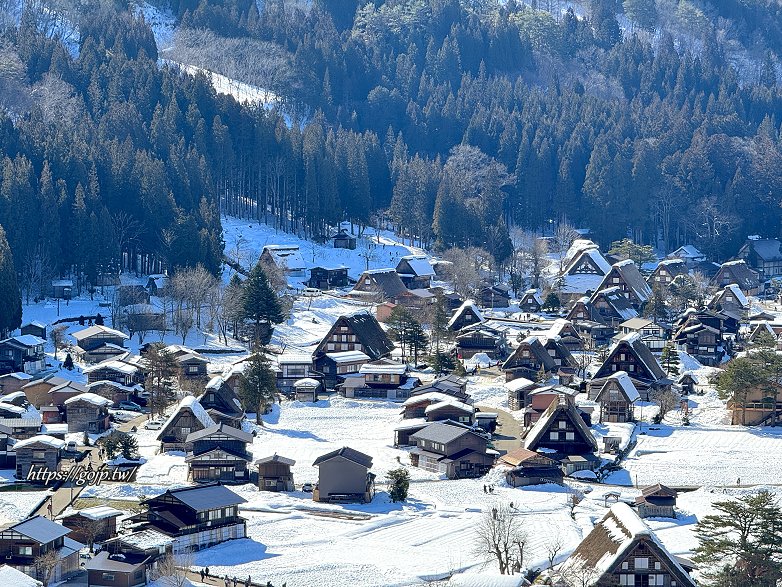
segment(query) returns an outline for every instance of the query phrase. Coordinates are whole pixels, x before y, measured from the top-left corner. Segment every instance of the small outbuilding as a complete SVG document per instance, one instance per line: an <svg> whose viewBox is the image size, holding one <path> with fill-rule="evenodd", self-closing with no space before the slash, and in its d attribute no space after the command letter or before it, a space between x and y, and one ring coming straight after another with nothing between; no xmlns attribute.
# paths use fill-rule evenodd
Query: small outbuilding
<svg viewBox="0 0 782 587"><path fill-rule="evenodd" d="M274 454L257 460L255 464L258 469L258 486L260 491L294 491L295 487L291 467L295 465L295 460L281 456L282 455Z"/></svg>

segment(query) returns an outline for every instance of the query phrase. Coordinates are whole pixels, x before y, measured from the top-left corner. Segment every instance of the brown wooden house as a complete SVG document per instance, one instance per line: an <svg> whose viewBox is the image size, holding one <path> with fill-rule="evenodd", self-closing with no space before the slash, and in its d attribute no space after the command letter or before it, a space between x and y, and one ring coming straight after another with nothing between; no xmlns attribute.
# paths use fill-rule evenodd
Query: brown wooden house
<svg viewBox="0 0 782 587"><path fill-rule="evenodd" d="M108 399L94 393L87 392L73 397L65 401L65 408L69 433L78 432L85 432L98 434L110 429L110 424L108 408L112 402Z"/></svg>
<svg viewBox="0 0 782 587"><path fill-rule="evenodd" d="M428 289L431 285L431 280L435 275L435 271L428 259L425 255L408 255L400 258L396 267L396 271L405 286L409 289Z"/></svg>
<svg viewBox="0 0 782 587"><path fill-rule="evenodd" d="M508 359L503 363L502 368L508 381L519 378L534 380L539 379L541 373L549 374L556 371L557 366L555 360L546 349L537 336L527 336L519 345Z"/></svg>
<svg viewBox="0 0 782 587"><path fill-rule="evenodd" d="M252 444L253 435L236 428L220 423L198 431L192 432L186 437L186 444L192 446L192 450L188 453L185 461L188 465L190 479L198 483L207 483L216 482L233 484L238 483L245 483L249 481L249 464L252 458L247 449L247 444Z"/></svg>
<svg viewBox="0 0 782 587"><path fill-rule="evenodd" d="M295 491L293 475L291 469L295 464L295 460L276 454L259 459L254 463L258 470L258 486L260 491Z"/></svg>
<svg viewBox="0 0 782 587"><path fill-rule="evenodd" d="M334 248L340 248L352 250L356 250L357 240L355 237L342 227L336 234L331 237Z"/></svg>
<svg viewBox="0 0 782 587"><path fill-rule="evenodd" d="M627 298L632 306L639 310L651 297L652 293L651 289L641 274L638 268L632 260L627 259L623 261L613 264L611 270L604 278L597 291L611 288L618 287L623 296Z"/></svg>
<svg viewBox="0 0 782 587"><path fill-rule="evenodd" d="M720 268L711 280L712 285L722 288L731 284L737 284L741 291L746 295L757 295L760 288L760 283L758 273L750 268L744 260L736 260L723 263Z"/></svg>
<svg viewBox="0 0 782 587"><path fill-rule="evenodd" d="M519 304L520 311L528 313L538 313L543 309L544 301L541 295L537 289L530 289L525 291L520 300L518 306Z"/></svg>
<svg viewBox="0 0 782 587"><path fill-rule="evenodd" d="M556 461L544 455L522 448L517 448L500 457L499 463L512 467L506 474L506 481L513 487L520 487L548 483L562 483L564 476L560 464Z"/></svg>
<svg viewBox="0 0 782 587"><path fill-rule="evenodd" d="M459 331L466 327L483 322L484 320L482 314L476 305L473 300L466 300L452 315L447 325L448 329L452 331Z"/></svg>
<svg viewBox="0 0 782 587"><path fill-rule="evenodd" d="M214 422L220 423L224 423L234 428L241 428L241 424L245 417L245 412L237 395L229 384L220 376L214 376L207 384L203 394L200 396L198 401Z"/></svg>
<svg viewBox="0 0 782 587"><path fill-rule="evenodd" d="M504 332L481 324L477 324L463 328L456 337L456 344L457 356L461 359L469 359L477 354L482 353L488 355L490 358L499 360L505 357L507 353L507 344Z"/></svg>
<svg viewBox="0 0 782 587"><path fill-rule="evenodd" d="M436 473L445 474L449 479L481 477L493 466L496 453L489 451L487 438L469 429L442 422L435 422L412 435L410 439L416 442L416 447L410 453L411 465Z"/></svg>
<svg viewBox="0 0 782 587"><path fill-rule="evenodd" d="M313 493L313 500L319 502L348 502L355 501L365 503L371 502L375 493L375 475L370 472L373 460L370 456L348 447L343 447L319 457L314 461L313 466L319 467L319 475L318 482Z"/></svg>
<svg viewBox="0 0 782 587"><path fill-rule="evenodd" d="M123 512L108 506L97 506L66 513L57 519L62 525L71 530L70 537L91 547L95 543L101 543L115 537L117 533L117 519Z"/></svg>
<svg viewBox="0 0 782 587"><path fill-rule="evenodd" d="M112 554L108 551L100 551L83 566L87 573L87 580L89 587L139 587L147 584L148 572L152 570L152 562L149 556L129 552Z"/></svg>
<svg viewBox="0 0 782 587"><path fill-rule="evenodd" d="M627 585L692 587L696 585L681 560L671 554L628 504L620 502L612 505L609 512L599 521L560 568L559 573L565 577L588 576L591 586L602 587ZM589 574L585 575L584 568Z"/></svg>
<svg viewBox="0 0 782 587"><path fill-rule="evenodd" d="M13 372L22 372L30 374L34 374L46 368L46 358L44 350L45 340L39 337L30 334L10 337L0 342L0 372L4 373Z"/></svg>
<svg viewBox="0 0 782 587"><path fill-rule="evenodd" d="M589 303L592 311L591 318L597 321L617 329L621 323L638 316L638 312L633 306L630 300L623 294L621 289L617 286L603 288L591 296Z"/></svg>
<svg viewBox="0 0 782 587"><path fill-rule="evenodd" d="M72 333L71 336L76 339L78 346L86 352L108 343L123 347L126 340L130 337L123 332L99 325L94 325Z"/></svg>
<svg viewBox="0 0 782 587"><path fill-rule="evenodd" d="M338 267L315 267L310 270L310 278L307 282L307 287L324 290L347 287L350 283L350 279L348 275L348 268L343 265Z"/></svg>
<svg viewBox="0 0 782 587"><path fill-rule="evenodd" d="M545 450L553 458L560 460L569 456L579 456L594 453L597 449L597 443L586 424L583 417L572 402L563 395L558 397L557 401L553 401L539 419L523 438L523 448L533 451Z"/></svg>
<svg viewBox="0 0 782 587"><path fill-rule="evenodd" d="M659 389L672 387L673 382L667 375L649 349L641 340L639 334L630 334L621 338L611 349L606 359L595 374L594 378L589 383L588 387L589 399L594 400L603 387L606 378L619 371L623 371L628 374L639 393L642 401L648 401L650 392Z"/></svg>
<svg viewBox="0 0 782 587"><path fill-rule="evenodd" d="M686 262L682 259L674 258L661 261L655 269L649 276L647 280L648 285L653 289L657 287L667 289L676 277L688 274L688 268Z"/></svg>
<svg viewBox="0 0 782 587"><path fill-rule="evenodd" d="M62 452L65 442L61 440L48 435L39 435L16 442L13 449L16 456L16 478L20 480L26 480L31 469L39 470L58 471L60 467Z"/></svg>
<svg viewBox="0 0 782 587"><path fill-rule="evenodd" d="M51 583L62 582L79 570L79 551L84 545L70 538L70 530L65 527L42 516L38 515L8 527L0 531L0 556L5 564L39 580L43 579L43 569L35 564L36 558L50 552L55 552L57 561L49 577Z"/></svg>
<svg viewBox="0 0 782 587"><path fill-rule="evenodd" d="M634 422L633 406L640 398L638 391L627 373L619 370L608 377L594 400L600 404L599 422Z"/></svg>
<svg viewBox="0 0 782 587"><path fill-rule="evenodd" d="M157 438L161 445L162 451L192 451L192 444L187 442L187 437L193 432L202 430L215 425L214 421L194 396L189 395L182 399L177 408L164 424Z"/></svg>

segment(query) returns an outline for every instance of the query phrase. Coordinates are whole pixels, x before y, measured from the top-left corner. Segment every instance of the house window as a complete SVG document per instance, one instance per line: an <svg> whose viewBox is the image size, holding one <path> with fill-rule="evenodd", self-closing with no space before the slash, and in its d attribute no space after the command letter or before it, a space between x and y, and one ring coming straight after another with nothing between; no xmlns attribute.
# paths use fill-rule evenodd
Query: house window
<svg viewBox="0 0 782 587"><path fill-rule="evenodd" d="M574 432L566 432L566 440L570 441L574 441L575 439L575 437Z"/></svg>
<svg viewBox="0 0 782 587"><path fill-rule="evenodd" d="M551 431L549 436L550 440L557 441L559 438L559 433L555 431Z"/></svg>
<svg viewBox="0 0 782 587"><path fill-rule="evenodd" d="M327 349L328 351L332 351L335 350L335 344L331 343L328 343L327 345Z"/></svg>
<svg viewBox="0 0 782 587"><path fill-rule="evenodd" d="M622 570L628 570L629 568L629 563L626 561L624 561L621 566Z"/></svg>
<svg viewBox="0 0 782 587"><path fill-rule="evenodd" d="M110 573L102 573L102 580L108 581L112 581L112 583L115 579L115 575Z"/></svg>
<svg viewBox="0 0 782 587"><path fill-rule="evenodd" d="M612 279L612 283L617 284L620 282L619 277L613 277Z"/></svg>
<svg viewBox="0 0 782 587"><path fill-rule="evenodd" d="M657 561L654 564L654 569L657 570L661 570L661 563Z"/></svg>
<svg viewBox="0 0 782 587"><path fill-rule="evenodd" d="M182 434L185 435L189 435L191 431L192 430L188 427L183 427L181 430Z"/></svg>
<svg viewBox="0 0 782 587"><path fill-rule="evenodd" d="M33 458L36 459L44 459L45 457L45 451L41 450L37 450L33 451Z"/></svg>
<svg viewBox="0 0 782 587"><path fill-rule="evenodd" d="M636 557L635 560L635 570L647 570L649 567L649 559L646 557Z"/></svg>
<svg viewBox="0 0 782 587"><path fill-rule="evenodd" d="M630 574L620 574L619 578L619 582L620 586L634 586L635 584L634 579L634 575Z"/></svg>
<svg viewBox="0 0 782 587"><path fill-rule="evenodd" d="M18 554L22 556L32 556L33 554L33 550L32 546L19 546L18 550Z"/></svg>
<svg viewBox="0 0 782 587"><path fill-rule="evenodd" d="M189 365L187 368L187 372L190 374L197 374L199 371L199 367L196 365Z"/></svg>
<svg viewBox="0 0 782 587"><path fill-rule="evenodd" d="M265 486L268 487L275 487L277 482L275 481L277 480L270 479L266 479L264 482Z"/></svg>
<svg viewBox="0 0 782 587"><path fill-rule="evenodd" d="M665 579L666 575L662 574L649 574L649 583L650 587L665 587Z"/></svg>
<svg viewBox="0 0 782 587"><path fill-rule="evenodd" d="M559 421L558 424L558 428L561 429L565 429L567 426L567 422L565 421Z"/></svg>

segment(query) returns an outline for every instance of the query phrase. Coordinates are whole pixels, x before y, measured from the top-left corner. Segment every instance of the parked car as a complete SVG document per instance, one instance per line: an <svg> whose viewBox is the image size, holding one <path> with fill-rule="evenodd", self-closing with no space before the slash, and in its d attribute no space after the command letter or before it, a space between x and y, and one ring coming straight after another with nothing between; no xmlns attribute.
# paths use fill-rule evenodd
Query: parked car
<svg viewBox="0 0 782 587"><path fill-rule="evenodd" d="M311 493L314 489L314 487L312 483L304 483L302 486L302 491Z"/></svg>
<svg viewBox="0 0 782 587"><path fill-rule="evenodd" d="M321 294L320 290L313 288L307 287L309 288L305 288L302 292L302 296L307 297L315 297Z"/></svg>
<svg viewBox="0 0 782 587"><path fill-rule="evenodd" d="M123 401L118 403L118 409L122 410L138 412L142 412L143 411L142 407L138 404L134 402L130 401Z"/></svg>
<svg viewBox="0 0 782 587"><path fill-rule="evenodd" d="M163 424L161 421L157 420L150 420L144 424L144 428L148 430L159 430L162 428Z"/></svg>

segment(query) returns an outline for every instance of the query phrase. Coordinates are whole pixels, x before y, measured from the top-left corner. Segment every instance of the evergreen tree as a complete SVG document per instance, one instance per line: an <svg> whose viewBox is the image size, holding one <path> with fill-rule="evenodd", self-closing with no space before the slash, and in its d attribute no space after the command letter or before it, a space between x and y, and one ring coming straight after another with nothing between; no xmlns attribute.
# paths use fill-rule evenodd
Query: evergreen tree
<svg viewBox="0 0 782 587"><path fill-rule="evenodd" d="M254 322L254 340L256 345L265 345L271 340L273 325L281 323L284 319L280 302L259 262L253 268L244 284L242 318Z"/></svg>
<svg viewBox="0 0 782 587"><path fill-rule="evenodd" d="M74 363L72 357L70 353L67 353L65 359L63 363L63 367L68 370L73 370L74 366Z"/></svg>
<svg viewBox="0 0 782 587"><path fill-rule="evenodd" d="M694 560L703 566L702 570L712 585L731 587L775 587L782 578L782 534L779 530L782 519L782 510L777 500L766 490L733 500L717 502L712 506L720 513L706 516L698 522L695 530L699 542Z"/></svg>
<svg viewBox="0 0 782 587"><path fill-rule="evenodd" d="M146 370L145 389L151 393L150 404L151 413L163 416L167 407L173 404L176 400L176 393L175 384L178 371L178 365L173 354L166 350L162 343L154 343L147 346L142 355Z"/></svg>
<svg viewBox="0 0 782 587"><path fill-rule="evenodd" d="M17 271L14 264L14 259L8 243L4 229L0 225L0 336L4 336L21 325L22 315L21 294L17 281Z"/></svg>
<svg viewBox="0 0 782 587"><path fill-rule="evenodd" d="M678 354L673 347L673 343L669 342L663 348L661 354L661 365L668 375L674 377L679 375L679 359Z"/></svg>
<svg viewBox="0 0 782 587"><path fill-rule="evenodd" d="M425 353L429 345L429 339L418 320L412 319L406 336L409 350L413 355L414 366L418 364L419 354Z"/></svg>
<svg viewBox="0 0 782 587"><path fill-rule="evenodd" d="M138 458L138 452L139 446L136 437L130 434L124 434L120 437L119 444L119 448L122 458L129 460L134 460Z"/></svg>
<svg viewBox="0 0 782 587"><path fill-rule="evenodd" d="M559 297L554 291L549 292L544 302L544 307L549 311L554 311L560 308L561 304Z"/></svg>
<svg viewBox="0 0 782 587"><path fill-rule="evenodd" d="M403 467L395 469L389 470L386 475L389 483L389 495L393 503L407 500L410 482L410 475L407 469Z"/></svg>
<svg viewBox="0 0 782 587"><path fill-rule="evenodd" d="M277 393L276 382L276 376L263 350L258 350L249 358L244 372L239 384L239 396L246 410L255 412L257 425L263 425L262 416L274 402Z"/></svg>

